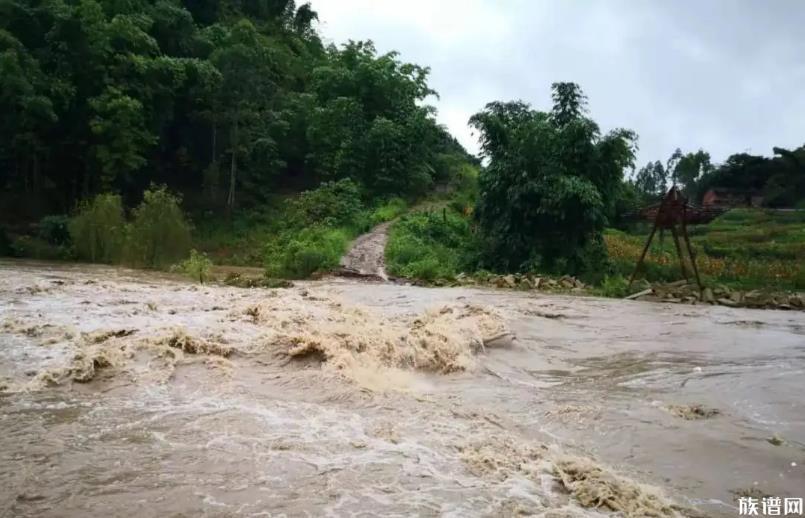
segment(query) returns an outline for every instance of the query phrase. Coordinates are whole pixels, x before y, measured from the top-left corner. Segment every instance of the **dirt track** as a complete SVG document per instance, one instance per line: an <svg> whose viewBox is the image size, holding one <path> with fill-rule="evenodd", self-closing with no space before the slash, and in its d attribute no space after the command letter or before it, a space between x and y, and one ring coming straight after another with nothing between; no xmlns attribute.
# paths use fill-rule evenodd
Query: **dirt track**
<svg viewBox="0 0 805 518"><path fill-rule="evenodd" d="M360 276L375 277L385 280L389 279L385 270L384 252L389 228L392 222L386 222L377 226L367 233L360 236L354 241L350 250L341 260L341 266L346 272Z"/></svg>

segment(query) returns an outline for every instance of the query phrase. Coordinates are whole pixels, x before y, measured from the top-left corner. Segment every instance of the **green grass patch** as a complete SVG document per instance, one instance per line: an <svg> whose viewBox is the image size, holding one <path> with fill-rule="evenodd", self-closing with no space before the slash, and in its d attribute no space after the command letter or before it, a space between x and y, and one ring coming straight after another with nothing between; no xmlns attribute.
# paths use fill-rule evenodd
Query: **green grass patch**
<svg viewBox="0 0 805 518"><path fill-rule="evenodd" d="M284 198L277 197L261 209L239 214L232 221L212 216L200 218L194 237L195 247L204 251L218 264L238 266L264 266L268 277L275 278L301 279L336 268L353 239L380 223L394 219L407 211L408 206L404 199L394 198L366 204L356 184L349 180L325 183L316 189Z"/></svg>
<svg viewBox="0 0 805 518"><path fill-rule="evenodd" d="M430 281L438 279L453 279L459 272L473 270L476 254L475 239L472 233L469 220L461 214L451 210L435 212L415 212L405 215L391 227L385 253L389 273L395 276Z"/></svg>
<svg viewBox="0 0 805 518"><path fill-rule="evenodd" d="M406 201L400 198L393 198L378 206L371 214L370 221L373 226L384 222L393 220L403 214L408 210L408 205Z"/></svg>

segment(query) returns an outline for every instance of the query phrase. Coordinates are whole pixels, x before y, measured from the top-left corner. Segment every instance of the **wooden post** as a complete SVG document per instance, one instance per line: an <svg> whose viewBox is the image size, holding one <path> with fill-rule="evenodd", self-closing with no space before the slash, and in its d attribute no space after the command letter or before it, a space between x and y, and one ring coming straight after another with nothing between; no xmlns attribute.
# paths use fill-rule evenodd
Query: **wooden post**
<svg viewBox="0 0 805 518"><path fill-rule="evenodd" d="M687 213L687 209L686 205L683 209L682 232L685 243L687 247L690 258L691 263L696 279L698 285L701 293L703 291L703 287L697 267L695 253L691 245L686 225Z"/></svg>
<svg viewBox="0 0 805 518"><path fill-rule="evenodd" d="M681 270L682 274L686 281L688 280L687 270L685 266L684 257L681 246L678 233L676 227L675 221L671 229L673 238L678 256Z"/></svg>
<svg viewBox="0 0 805 518"><path fill-rule="evenodd" d="M655 234L658 225L656 219L648 239L644 247L640 257L630 278L628 287L631 288L631 284L632 285L638 271L644 260L648 250L651 242Z"/></svg>
<svg viewBox="0 0 805 518"><path fill-rule="evenodd" d="M629 281L628 288L632 288L631 287L640 267L643 263L651 243L659 224L660 217L662 213L670 194L670 190L668 195L666 194L659 206L652 230L641 254L641 256L637 263Z"/></svg>

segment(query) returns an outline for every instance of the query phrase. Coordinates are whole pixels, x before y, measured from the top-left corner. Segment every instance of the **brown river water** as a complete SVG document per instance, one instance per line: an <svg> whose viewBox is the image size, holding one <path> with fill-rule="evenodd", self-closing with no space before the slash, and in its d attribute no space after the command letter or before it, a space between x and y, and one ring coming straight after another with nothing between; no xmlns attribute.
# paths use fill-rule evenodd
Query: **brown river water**
<svg viewBox="0 0 805 518"><path fill-rule="evenodd" d="M548 516L737 516L736 494L805 498L805 313L678 305L465 288L425 288L339 279L300 283L289 289L266 290L194 285L174 277L123 269L28 262L0 262L0 516Z"/></svg>

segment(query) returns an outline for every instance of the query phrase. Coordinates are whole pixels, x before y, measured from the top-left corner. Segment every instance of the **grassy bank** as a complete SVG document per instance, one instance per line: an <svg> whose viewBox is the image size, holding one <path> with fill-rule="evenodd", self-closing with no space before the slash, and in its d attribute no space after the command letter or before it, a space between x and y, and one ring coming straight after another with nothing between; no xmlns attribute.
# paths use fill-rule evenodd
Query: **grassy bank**
<svg viewBox="0 0 805 518"><path fill-rule="evenodd" d="M805 212L790 212L747 209L734 209L708 224L689 227L690 238L697 255L697 264L705 284L721 284L740 289L805 290ZM627 233L608 229L604 237L614 271L624 276L630 276L651 228L644 225L639 231ZM666 235L662 247L656 236L647 257L645 270L639 274L651 281L672 281L681 277L679 264L671 235Z"/></svg>
<svg viewBox="0 0 805 518"><path fill-rule="evenodd" d="M451 279L461 272L471 271L475 261L475 251L473 247L473 237L468 218L449 207L444 207L440 210L429 210L412 212L404 216L391 227L386 248L387 269L390 274L397 277L430 281L438 279Z"/></svg>
<svg viewBox="0 0 805 518"><path fill-rule="evenodd" d="M407 203L399 198L366 200L358 185L348 180L323 184L316 189L285 197L276 197L255 210L239 212L231 218L214 213L185 215L179 207L180 199L161 189L147 192L146 200L127 214L118 195L101 195L86 203L74 215L47 216L37 224L8 233L0 226L0 255L48 260L87 261L166 270L187 259L211 260L214 264L262 268L268 277L297 279L335 268L354 238L378 224L395 218L409 209Z"/></svg>
<svg viewBox="0 0 805 518"><path fill-rule="evenodd" d="M707 225L693 226L689 228L699 270L706 285L721 285L742 290L788 291L805 290L805 212L793 212L734 209ZM463 271L471 276L485 277L486 272L478 271L480 243L472 228L472 218L448 204L445 210L413 212L404 216L391 227L386 253L388 272L395 276L426 281L450 280ZM641 225L638 229L628 232L610 229L605 232L604 239L608 251L610 267L597 293L610 296L627 295L626 279L631 275L650 230L649 225ZM654 282L676 281L681 278L680 266L672 238L669 233L662 244L656 236L639 277ZM530 272L538 276L546 272Z"/></svg>
<svg viewBox="0 0 805 518"><path fill-rule="evenodd" d="M347 181L327 184L297 196L276 199L261 209L242 214L230 221L219 217L202 219L197 224L194 234L194 246L204 252L217 264L265 267L267 276L283 278L306 278L318 271L325 271L336 267L352 240L375 225L395 218L407 210L407 202L398 198L368 202L363 201L355 185Z"/></svg>

